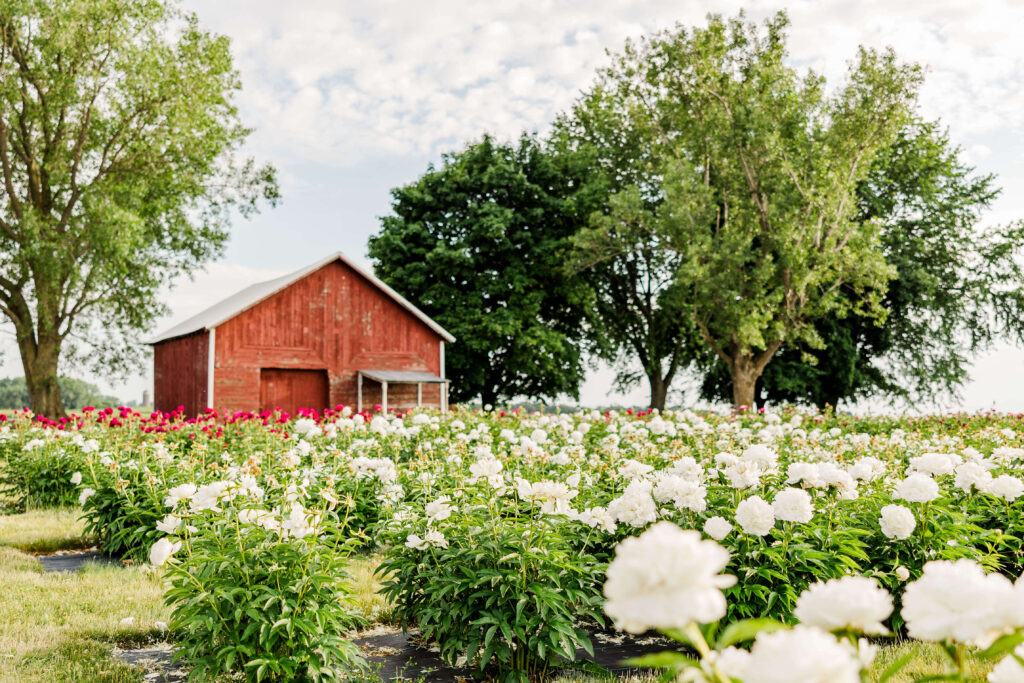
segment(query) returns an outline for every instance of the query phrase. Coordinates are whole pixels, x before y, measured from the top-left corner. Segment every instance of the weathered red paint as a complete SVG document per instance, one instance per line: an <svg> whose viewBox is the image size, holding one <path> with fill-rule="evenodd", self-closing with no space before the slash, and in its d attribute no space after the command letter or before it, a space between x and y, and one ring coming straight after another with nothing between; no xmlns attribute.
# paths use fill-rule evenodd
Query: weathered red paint
<svg viewBox="0 0 1024 683"><path fill-rule="evenodd" d="M293 406L318 409L339 405L356 405L356 372L361 369L425 371L440 375L440 336L367 279L340 260L334 260L215 328L213 402L219 411L258 410L261 406L261 370L326 370L328 385L328 405L299 405ZM155 394L164 406L174 401L161 401L164 396L181 395L180 378L175 372L157 372ZM400 408L416 405L416 385L389 385L389 407ZM205 388L207 361L205 344L201 354L193 348L189 367L202 370L202 402L206 400ZM364 379L362 405L371 407L381 402L380 385ZM423 404L440 406L441 390L439 385L423 385ZM163 349L189 337L182 337L154 345L156 359L167 355ZM183 356L177 368L185 364L186 351L178 351Z"/></svg>
<svg viewBox="0 0 1024 683"><path fill-rule="evenodd" d="M192 415L202 412L207 406L208 349L209 335L205 330L166 341L154 346L154 375L155 387L154 406L156 410L168 412L183 406L186 413Z"/></svg>
<svg viewBox="0 0 1024 683"><path fill-rule="evenodd" d="M260 412L279 409L294 414L302 407L325 407L329 405L329 382L326 370L297 369L284 369L262 368L260 372Z"/></svg>

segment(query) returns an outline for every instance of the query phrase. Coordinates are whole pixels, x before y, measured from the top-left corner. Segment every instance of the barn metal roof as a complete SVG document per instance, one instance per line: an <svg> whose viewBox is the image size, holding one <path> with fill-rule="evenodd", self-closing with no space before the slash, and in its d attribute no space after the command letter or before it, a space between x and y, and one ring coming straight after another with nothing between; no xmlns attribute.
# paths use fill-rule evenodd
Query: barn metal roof
<svg viewBox="0 0 1024 683"><path fill-rule="evenodd" d="M400 383L428 383L437 384L450 382L449 380L428 372L414 371L370 370L363 369L358 371L363 376L379 382Z"/></svg>
<svg viewBox="0 0 1024 683"><path fill-rule="evenodd" d="M215 328L309 274L316 271L338 259L365 278L448 342L454 342L455 338L428 316L371 273L351 261L342 252L336 252L328 257L290 274L271 280L254 284L221 301L159 335L147 344L152 345L178 337Z"/></svg>

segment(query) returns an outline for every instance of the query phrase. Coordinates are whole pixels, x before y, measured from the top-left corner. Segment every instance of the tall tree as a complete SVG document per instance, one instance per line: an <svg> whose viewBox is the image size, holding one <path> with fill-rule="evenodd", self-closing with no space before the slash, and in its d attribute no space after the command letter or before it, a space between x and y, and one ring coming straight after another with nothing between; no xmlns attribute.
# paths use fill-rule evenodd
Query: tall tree
<svg viewBox="0 0 1024 683"><path fill-rule="evenodd" d="M682 263L678 254L666 245L664 237L650 229L652 217L633 187L611 197L608 214L598 213L589 225L573 236L574 249L571 262L594 292L593 312L598 322L595 349L599 355L617 365L616 383L621 390L629 389L646 376L650 391L650 408L664 410L672 381L685 370L700 350L694 347L696 336L676 281L676 274ZM642 375L634 370L637 360Z"/></svg>
<svg viewBox="0 0 1024 683"><path fill-rule="evenodd" d="M763 376L759 400L800 402L837 406L840 401L876 396L908 400L927 400L955 392L967 378L970 357L1002 337L1024 342L1024 273L1020 256L1024 239L1024 221L983 227L978 221L998 194L993 175L979 174L962 160L960 151L936 122L916 121L904 128L891 146L878 155L867 178L858 186L858 221L879 221L882 226L881 240L886 260L896 268L897 276L890 283L882 304L889 313L883 324L857 315L824 318L815 325L825 345L821 350L786 346ZM708 398L730 394L724 365L712 363L706 374L702 393Z"/></svg>
<svg viewBox="0 0 1024 683"><path fill-rule="evenodd" d="M273 169L237 159L237 153L249 131L241 125L232 97L240 87L226 38L202 31L195 17L162 0L0 0L0 169L3 189L0 211L0 312L13 324L34 411L51 416L64 413L56 371L61 363L85 364L100 374L118 376L137 366L143 357L135 337L165 311L163 292L171 281L222 252L231 208L252 212L259 198L277 199Z"/></svg>
<svg viewBox="0 0 1024 683"><path fill-rule="evenodd" d="M682 263L680 256L670 248L664 235L654 228L653 213L659 203L658 179L649 171L663 163L664 149L650 144L650 131L644 128L645 120L632 116L629 104L600 87L586 94L570 113L558 117L551 139L553 149L587 166L588 196L606 208L595 213L574 235L570 264L593 291L593 353L616 366L616 386L625 391L646 378L650 391L650 408L664 409L672 383L690 364L698 351L694 346L696 338L688 310L682 306L675 280Z"/></svg>
<svg viewBox="0 0 1024 683"><path fill-rule="evenodd" d="M802 76L785 63L786 16L780 12L761 29L740 18L728 21L713 17L706 28L664 32L630 45L602 74L595 88L607 95L582 101L611 102L635 121L630 128L645 131L650 145L661 150L644 172L647 182L621 192L605 213L613 223L648 215L649 225L681 259L674 284L702 341L730 370L734 405L753 405L755 384L783 342L822 344L813 323L825 316L849 309L872 317L885 315L880 301L893 270L884 262L875 223L855 221L857 185L866 178L875 154L889 145L911 113L920 79L919 68L898 63L893 53L860 49L843 85L826 91L824 79L810 72Z"/></svg>
<svg viewBox="0 0 1024 683"><path fill-rule="evenodd" d="M501 144L488 137L458 153L446 155L440 168L432 167L415 183L393 190L392 215L383 218L381 231L368 242L378 276L412 301L458 338L445 353L454 401L479 397L486 405L519 396L552 398L563 393L577 398L584 371L582 341L585 331L588 289L564 267L571 235L586 213L589 200L571 157L550 155L534 137L524 136L515 144Z"/></svg>

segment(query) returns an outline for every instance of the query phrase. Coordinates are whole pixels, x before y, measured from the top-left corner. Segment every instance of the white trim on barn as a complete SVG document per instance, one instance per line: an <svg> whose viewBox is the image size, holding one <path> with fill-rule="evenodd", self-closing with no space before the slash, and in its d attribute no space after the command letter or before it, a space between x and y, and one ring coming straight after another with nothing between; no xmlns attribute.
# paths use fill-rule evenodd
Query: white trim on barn
<svg viewBox="0 0 1024 683"><path fill-rule="evenodd" d="M215 355L216 351L215 338L216 328L212 326L209 330L208 342L207 395L207 407L214 408L215 364Z"/></svg>
<svg viewBox="0 0 1024 683"><path fill-rule="evenodd" d="M320 269L337 260L341 261L375 286L416 317L447 342L454 342L455 338L441 326L370 272L357 265L339 251L330 256L290 274L248 287L166 331L148 343L152 345L178 337L204 330L211 330L287 287L303 277Z"/></svg>
<svg viewBox="0 0 1024 683"><path fill-rule="evenodd" d="M440 395L439 399L440 409L442 413L447 412L448 405L448 393L449 383L446 383L440 387ZM445 342L441 341L439 344L439 373L441 377L446 377L445 358Z"/></svg>

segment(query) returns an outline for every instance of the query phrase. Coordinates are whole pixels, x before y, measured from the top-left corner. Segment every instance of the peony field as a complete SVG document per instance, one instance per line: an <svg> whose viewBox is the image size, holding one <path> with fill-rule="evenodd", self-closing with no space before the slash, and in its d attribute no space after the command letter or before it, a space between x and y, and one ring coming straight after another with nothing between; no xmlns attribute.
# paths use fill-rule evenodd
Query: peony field
<svg viewBox="0 0 1024 683"><path fill-rule="evenodd" d="M193 680L271 679L375 680L353 635L381 620L418 633L444 659L490 681L540 681L559 675L596 676L586 662L595 630L661 635L665 649L627 662L640 677L646 671L675 680L726 683L976 680L1005 683L1024 678L1024 584L1016 581L1022 570L1024 431L1018 418L994 413L894 419L788 409L776 412L621 411L562 413L480 410L357 413L341 407L324 413L207 415L199 419L125 409L80 412L56 422L16 413L0 427L4 495L22 509L73 508L96 547L156 583L167 610L166 622L119 625L169 639ZM358 609L350 571L371 556L378 582L373 610ZM924 651L930 659L927 676L911 673Z"/></svg>

